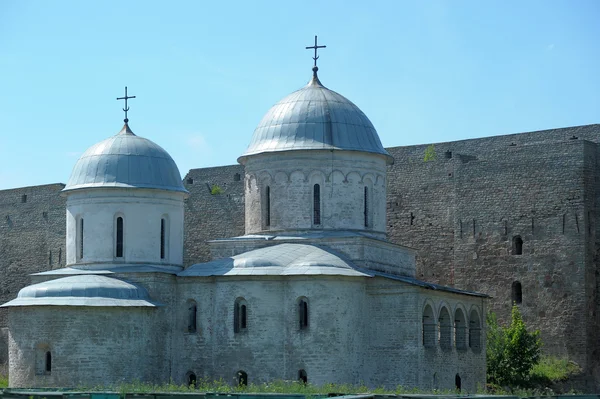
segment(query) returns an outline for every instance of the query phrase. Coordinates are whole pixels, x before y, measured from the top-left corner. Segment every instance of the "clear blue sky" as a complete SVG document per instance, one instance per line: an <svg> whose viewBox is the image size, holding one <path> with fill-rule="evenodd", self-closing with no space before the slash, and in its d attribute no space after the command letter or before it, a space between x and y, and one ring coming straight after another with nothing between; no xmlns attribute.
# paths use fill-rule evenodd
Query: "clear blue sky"
<svg viewBox="0 0 600 399"><path fill-rule="evenodd" d="M315 33L327 48L320 52L319 75L323 84L355 102L373 122L384 145L388 147L520 132L600 122L600 0L491 1L236 1L50 1L0 0L0 189L67 181L77 157L91 145L118 132L122 125L122 104L115 99L123 94L125 84L136 98L130 101L130 125L133 131L158 143L173 156L183 176L191 168L233 164L248 144L254 128L269 107L289 93L303 86L311 78L312 54L303 47L312 45Z"/></svg>

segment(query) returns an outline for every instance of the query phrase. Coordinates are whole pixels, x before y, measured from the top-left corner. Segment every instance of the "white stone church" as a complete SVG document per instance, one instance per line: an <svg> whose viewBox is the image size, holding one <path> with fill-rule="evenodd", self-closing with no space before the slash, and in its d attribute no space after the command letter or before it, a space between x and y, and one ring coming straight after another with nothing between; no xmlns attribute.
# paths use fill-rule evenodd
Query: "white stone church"
<svg viewBox="0 0 600 399"><path fill-rule="evenodd" d="M415 251L386 241L386 168L393 160L383 147L371 122L353 103L320 83L315 66L309 84L275 104L261 120L245 153L237 160L245 166L245 235L211 242L212 261L183 268L184 201L188 195L175 162L163 148L133 133L127 122L119 133L89 148L79 159L63 192L67 200L67 267L32 275L33 284L21 290L17 298L1 306L9 308L9 383L11 387L66 387L116 384L125 381L192 383L196 378L223 379L233 384L258 383L277 379L307 381L314 384L339 383L448 389L460 388L472 392L485 382L485 295L430 284L415 279Z"/></svg>

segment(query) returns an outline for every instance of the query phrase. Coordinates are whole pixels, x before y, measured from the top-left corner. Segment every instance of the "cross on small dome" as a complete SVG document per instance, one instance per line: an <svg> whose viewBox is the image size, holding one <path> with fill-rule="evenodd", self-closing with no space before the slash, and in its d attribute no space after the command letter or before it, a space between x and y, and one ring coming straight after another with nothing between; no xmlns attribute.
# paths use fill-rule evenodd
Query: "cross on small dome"
<svg viewBox="0 0 600 399"><path fill-rule="evenodd" d="M128 121L127 113L129 110L129 108L127 104L128 99L136 98L136 96L128 96L127 90L127 86L125 86L125 95L126 96L117 98L117 100L124 100L125 102L125 106L123 109L123 110L125 113L125 117L124 122L127 124L129 120Z"/></svg>

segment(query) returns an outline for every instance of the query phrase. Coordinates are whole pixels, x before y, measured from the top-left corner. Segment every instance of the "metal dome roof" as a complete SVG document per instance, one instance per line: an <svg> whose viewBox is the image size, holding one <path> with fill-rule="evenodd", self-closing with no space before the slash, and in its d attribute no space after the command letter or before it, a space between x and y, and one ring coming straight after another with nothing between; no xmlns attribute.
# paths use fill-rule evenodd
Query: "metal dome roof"
<svg viewBox="0 0 600 399"><path fill-rule="evenodd" d="M119 133L90 147L79 159L74 167L70 178L63 191L68 191L86 188L115 187L132 187L158 189L183 192L187 192L183 186L181 176L176 164L165 150L150 140L137 136L131 131L126 123Z"/></svg>
<svg viewBox="0 0 600 399"><path fill-rule="evenodd" d="M337 275L359 277L368 277L371 276L358 270L352 263L341 255L328 248L307 244L300 244L285 243L253 250L230 257L193 265L177 274L182 277L197 276L217 276L250 275L254 276L265 275Z"/></svg>
<svg viewBox="0 0 600 399"><path fill-rule="evenodd" d="M28 286L20 290L17 298L0 307L25 306L40 306L44 305L67 306L157 306L150 302L147 291L142 287L120 280L104 276L92 275L78 275L48 281Z"/></svg>
<svg viewBox="0 0 600 399"><path fill-rule="evenodd" d="M312 80L305 87L292 93L274 105L262 119L255 130L250 144L245 152L239 157L238 162L243 163L247 156L263 153L296 150L346 150L368 152L386 156L388 163L392 163L393 159L384 148L373 125L364 113L353 103L341 95L323 86L317 76L318 67L314 67Z"/></svg>

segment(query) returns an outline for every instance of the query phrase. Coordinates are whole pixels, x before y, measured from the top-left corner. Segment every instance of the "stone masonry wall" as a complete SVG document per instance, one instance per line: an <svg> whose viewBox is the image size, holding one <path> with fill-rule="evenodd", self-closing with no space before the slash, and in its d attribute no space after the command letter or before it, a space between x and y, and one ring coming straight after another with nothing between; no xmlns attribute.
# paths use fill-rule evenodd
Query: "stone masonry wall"
<svg viewBox="0 0 600 399"><path fill-rule="evenodd" d="M527 323L542 330L546 351L572 356L576 361L594 368L590 358L598 358L598 315L600 280L597 276L597 258L600 251L598 213L600 194L598 171L600 124L433 144L437 159L427 162L423 160L427 145L387 148L396 161L388 170L387 216L388 236L392 242L417 249L417 278L466 289L472 289L492 295L489 308L497 312L501 320L507 320L512 299L511 286L516 280L522 284L523 296L522 310ZM57 194L63 186L57 184L0 191L0 300L9 301L29 280L26 274L58 267L57 252L63 246L62 259L64 263L64 199ZM244 175L242 165L211 168L190 170L183 181L191 194L185 205L185 265L210 260L206 240L244 234ZM524 240L522 255L512 255L512 237L519 234ZM6 326L5 311L0 308L0 327ZM210 194L214 184L221 189L221 194ZM28 194L27 203L21 203L22 194ZM52 266L48 264L52 248Z"/></svg>
<svg viewBox="0 0 600 399"><path fill-rule="evenodd" d="M30 283L29 274L64 267L65 263L65 199L58 194L64 188L64 184L50 184L0 191L0 302L4 303L15 298L19 290ZM0 307L0 328L7 327L7 309ZM6 344L0 343L0 365L3 360L3 348Z"/></svg>
<svg viewBox="0 0 600 399"><path fill-rule="evenodd" d="M425 163L424 155L427 145L388 149L397 161L390 169L388 189L388 232L391 240L418 249L417 277L433 282L486 293L492 296L490 306L502 322L508 319L512 302L512 283L521 282L523 303L519 305L528 326L541 329L545 351L569 357L591 372L596 366L590 353L597 351L596 281L595 244L596 195L594 189L597 184L595 161L597 145L582 138L598 141L600 125L551 131L435 144L436 159ZM523 240L523 255L513 255L513 237L519 235Z"/></svg>
<svg viewBox="0 0 600 399"><path fill-rule="evenodd" d="M174 365L172 379L177 382L183 382L187 373L192 372L199 377L222 378L225 382L237 384L236 373L241 370L248 373L248 383L259 383L274 379L297 380L299 370L306 370L310 383L323 384L328 382L347 383L359 383L364 359L363 355L365 319L364 279L335 276L251 276L222 278L217 277L199 278L188 277L179 279L178 288L180 302L176 309L179 322L174 324L174 352L182 354ZM236 298L243 298L247 307L247 328L234 332L234 305ZM307 329L299 329L298 299L304 297L309 304ZM191 299L197 304L197 330L192 333L187 332L187 313ZM346 298L354 298L353 311L349 308ZM345 365L338 368L331 368L334 364Z"/></svg>
<svg viewBox="0 0 600 399"><path fill-rule="evenodd" d="M55 309L49 306L26 307L9 313L9 322L11 330L18 330L19 334L9 336L10 363L9 368L9 386L14 387L62 387L115 385L123 381L139 381L157 383L169 381L161 346L164 342L164 331L158 328L156 308L120 307L62 307L58 318ZM51 354L51 369L48 373L45 368L45 354L48 350Z"/></svg>
<svg viewBox="0 0 600 399"><path fill-rule="evenodd" d="M210 249L205 241L221 238L240 236L244 234L244 169L240 164L228 166L190 170L184 178L184 184L191 196L185 201L184 212L184 265L188 266L192 264L210 260Z"/></svg>

